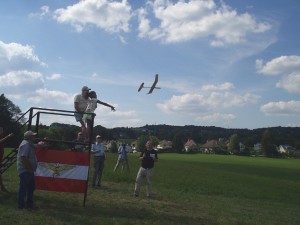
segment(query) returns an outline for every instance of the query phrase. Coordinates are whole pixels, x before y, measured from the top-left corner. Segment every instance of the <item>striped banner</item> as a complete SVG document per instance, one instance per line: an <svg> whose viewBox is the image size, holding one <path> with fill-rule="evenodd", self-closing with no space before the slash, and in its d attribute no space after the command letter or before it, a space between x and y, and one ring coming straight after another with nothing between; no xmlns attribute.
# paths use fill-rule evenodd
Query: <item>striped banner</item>
<svg viewBox="0 0 300 225"><path fill-rule="evenodd" d="M71 152L55 150L36 150L36 154L38 163L37 169L35 173L36 189L63 192L68 192L85 193L87 187L90 158L88 153L78 152Z"/></svg>

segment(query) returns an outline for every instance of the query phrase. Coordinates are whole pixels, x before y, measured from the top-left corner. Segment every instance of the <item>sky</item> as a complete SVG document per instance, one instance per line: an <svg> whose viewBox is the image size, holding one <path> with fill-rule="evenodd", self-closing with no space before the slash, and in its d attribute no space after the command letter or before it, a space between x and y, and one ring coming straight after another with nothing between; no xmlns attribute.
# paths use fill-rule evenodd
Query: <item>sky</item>
<svg viewBox="0 0 300 225"><path fill-rule="evenodd" d="M81 93L82 86L87 86L97 92L98 99L117 107L115 112L102 105L97 106L95 124L108 128L121 127L136 127L155 124L209 126L229 128L246 128L250 129L279 126L288 127L300 127L300 0L263 1L259 0L151 0L118 0L39 0L12 0L0 2L0 91L25 113L30 107L38 107L74 111L74 95ZM79 125L73 117L53 116L41 116L41 123L48 125L55 121ZM151 87L156 74L159 74L158 88L148 95L148 89L137 90L142 82Z"/></svg>

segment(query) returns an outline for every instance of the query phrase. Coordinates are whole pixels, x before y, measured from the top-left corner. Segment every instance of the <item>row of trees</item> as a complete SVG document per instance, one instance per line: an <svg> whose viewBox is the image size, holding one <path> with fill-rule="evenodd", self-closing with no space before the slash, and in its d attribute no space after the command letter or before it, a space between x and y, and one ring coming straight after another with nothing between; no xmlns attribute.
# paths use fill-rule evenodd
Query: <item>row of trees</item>
<svg viewBox="0 0 300 225"><path fill-rule="evenodd" d="M262 135L260 142L260 143L262 147L262 152L263 154L269 157L276 157L279 155L275 144L273 135L271 129L266 129ZM238 134L234 134L230 137L228 145L228 152L239 155L250 155L250 153L253 149L253 145L252 147L248 146L244 146L244 148L245 149L241 150L241 143Z"/></svg>

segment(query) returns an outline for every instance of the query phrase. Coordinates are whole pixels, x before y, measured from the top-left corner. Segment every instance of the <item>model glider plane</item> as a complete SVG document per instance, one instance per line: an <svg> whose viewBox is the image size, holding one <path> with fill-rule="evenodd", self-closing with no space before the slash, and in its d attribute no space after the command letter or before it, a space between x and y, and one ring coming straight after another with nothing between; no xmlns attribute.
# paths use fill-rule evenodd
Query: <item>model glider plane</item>
<svg viewBox="0 0 300 225"><path fill-rule="evenodd" d="M142 88L150 88L149 92L147 93L150 94L152 93L154 89L160 89L160 87L156 87L156 85L158 81L158 74L156 74L154 82L151 87L146 87L144 86L144 82L141 84L138 90L138 92L140 92Z"/></svg>

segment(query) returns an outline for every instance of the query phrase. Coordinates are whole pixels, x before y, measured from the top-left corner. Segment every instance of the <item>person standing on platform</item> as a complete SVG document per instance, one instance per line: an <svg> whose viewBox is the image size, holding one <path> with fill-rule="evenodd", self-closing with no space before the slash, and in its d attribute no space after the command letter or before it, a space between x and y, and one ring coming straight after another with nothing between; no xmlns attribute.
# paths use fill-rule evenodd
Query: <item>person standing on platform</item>
<svg viewBox="0 0 300 225"><path fill-rule="evenodd" d="M81 126L81 130L84 135L85 137L86 135L86 128L85 124L83 120L83 114L85 111L87 107L89 99L89 90L92 90L86 86L83 86L82 89L82 93L75 96L74 101L74 107L75 111L74 115L77 122L80 122Z"/></svg>

